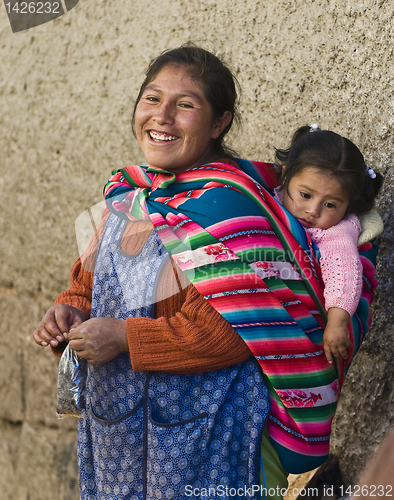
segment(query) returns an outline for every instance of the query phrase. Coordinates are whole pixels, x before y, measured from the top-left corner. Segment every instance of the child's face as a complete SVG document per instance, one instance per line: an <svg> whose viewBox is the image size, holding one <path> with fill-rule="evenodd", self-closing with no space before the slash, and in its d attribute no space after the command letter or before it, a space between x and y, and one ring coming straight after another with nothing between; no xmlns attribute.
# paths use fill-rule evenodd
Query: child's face
<svg viewBox="0 0 394 500"><path fill-rule="evenodd" d="M349 199L344 192L340 182L323 171L315 167L311 167L307 166L297 175L291 178L288 187L288 193L283 191L283 206L300 221L303 226L307 228L315 227L325 229L335 225L343 219L346 213L349 203Z"/></svg>

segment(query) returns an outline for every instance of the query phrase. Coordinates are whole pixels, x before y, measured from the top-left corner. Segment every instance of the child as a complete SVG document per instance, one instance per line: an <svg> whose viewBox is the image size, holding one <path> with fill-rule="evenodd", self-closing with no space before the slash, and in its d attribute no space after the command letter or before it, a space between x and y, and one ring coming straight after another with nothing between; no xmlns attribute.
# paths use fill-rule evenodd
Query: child
<svg viewBox="0 0 394 500"><path fill-rule="evenodd" d="M318 247L321 255L320 262L323 280L325 285L324 294L328 320L323 337L325 355L329 363L333 362L332 354L337 358L347 359L347 347L352 347L347 326L357 307L361 295L362 283L362 268L357 248L358 239L361 229L358 217L372 210L375 198L383 182L383 177L366 165L363 156L357 147L349 140L333 132L319 129L316 125L300 127L294 134L289 150L276 149L276 156L283 165L281 184L275 191L275 196L290 213L296 217L310 235L313 241Z"/></svg>

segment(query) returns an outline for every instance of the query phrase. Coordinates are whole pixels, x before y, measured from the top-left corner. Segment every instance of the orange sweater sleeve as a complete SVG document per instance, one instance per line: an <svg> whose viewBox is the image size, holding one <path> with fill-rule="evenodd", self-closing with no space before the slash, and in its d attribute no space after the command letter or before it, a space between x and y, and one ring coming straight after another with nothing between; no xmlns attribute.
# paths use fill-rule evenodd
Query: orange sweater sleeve
<svg viewBox="0 0 394 500"><path fill-rule="evenodd" d="M161 287L167 291L171 288L172 294L168 297L168 292L161 296L167 297L155 304L155 318L129 318L125 321L131 361L134 370L157 370L183 374L214 370L227 367L246 360L251 354L249 349L239 335L223 317L207 302L191 284L183 288L177 276L178 287L174 282L173 269L170 264L161 280ZM100 239L107 217L105 216L97 229L96 233L83 257L78 259L71 270L70 288L57 297L55 304L67 304L77 308L85 314L86 318L90 317L92 295L94 263ZM137 243L132 227L128 235L126 230L121 245L123 250L131 254L137 251L142 245L141 240ZM61 355L63 348L61 344L53 350L54 354ZM153 228L149 228L142 239L146 239ZM139 234L144 227L141 223Z"/></svg>
<svg viewBox="0 0 394 500"><path fill-rule="evenodd" d="M70 305L80 310L88 320L90 316L92 295L93 283L93 273L96 256L99 245L100 239L102 235L109 212L106 210L103 214L101 222L97 227L91 239L87 248L83 254L74 264L71 270L70 277L70 285L69 289L60 294L55 300L55 304L65 304Z"/></svg>
<svg viewBox="0 0 394 500"><path fill-rule="evenodd" d="M157 305L157 309L161 309L163 315L157 319L145 318L128 319L126 323L131 362L134 370L161 370L173 373L196 373L224 368L246 360L251 356L251 352L240 336L232 327L199 293L192 284L187 289L177 294L186 296L179 311L172 315L165 314L180 298L176 295Z"/></svg>
<svg viewBox="0 0 394 500"><path fill-rule="evenodd" d="M70 275L70 279L71 283L70 288L59 295L55 300L55 304L65 304L73 306L82 312L88 320L90 316L93 284L93 273L85 270L79 258L73 266Z"/></svg>

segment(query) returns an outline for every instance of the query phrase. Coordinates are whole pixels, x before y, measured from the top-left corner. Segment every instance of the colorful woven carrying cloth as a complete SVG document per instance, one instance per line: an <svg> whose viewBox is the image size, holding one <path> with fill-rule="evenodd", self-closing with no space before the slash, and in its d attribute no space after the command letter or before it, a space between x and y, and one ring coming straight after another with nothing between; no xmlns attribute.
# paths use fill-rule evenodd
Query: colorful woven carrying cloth
<svg viewBox="0 0 394 500"><path fill-rule="evenodd" d="M113 173L104 190L108 208L124 219L150 218L161 240L176 263L203 296L239 333L261 365L270 393L272 407L268 423L270 436L284 468L290 473L298 473L313 469L323 463L328 456L331 425L340 392L349 364L360 346L371 320L370 309L375 287L374 266L377 248L369 242L359 249L364 270L363 291L359 306L350 326L350 336L353 346L346 361L341 360L332 365L327 362L322 349L322 339L325 320L323 289L318 261L318 251L300 223L268 193L278 184L278 174L274 164L237 160L239 168L223 163L213 163L193 168L176 175L153 167L130 166Z"/></svg>

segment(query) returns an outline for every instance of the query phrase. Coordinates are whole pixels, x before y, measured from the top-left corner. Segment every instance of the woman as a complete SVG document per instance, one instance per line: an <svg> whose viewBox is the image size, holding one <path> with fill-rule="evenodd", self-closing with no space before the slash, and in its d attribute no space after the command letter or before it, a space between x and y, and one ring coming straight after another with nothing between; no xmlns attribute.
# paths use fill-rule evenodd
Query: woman
<svg viewBox="0 0 394 500"><path fill-rule="evenodd" d="M87 388L88 416L79 425L78 446L81 498L175 498L208 496L210 486L223 498L264 495L266 486L270 498L282 498L288 472L312 469L326 460L330 425L338 397L340 381L347 366L329 367L321 348L324 323L323 290L316 257L303 229L260 185L272 188L278 184L278 174L273 165L236 161L222 143L236 115L236 90L232 74L214 55L190 45L163 53L150 66L136 102L133 120L138 142L151 168L131 166L114 173L105 189L108 209L98 230L99 242L92 241L88 253L73 266L70 289L59 296L33 335L38 345L49 346L59 355L66 341L90 364ZM269 404L266 383L271 395L270 439L265 424ZM364 290L367 313L373 290ZM263 489L257 488L261 456L263 463L261 481ZM366 329L357 324L360 342ZM264 383L256 357L264 372Z"/></svg>
<svg viewBox="0 0 394 500"><path fill-rule="evenodd" d="M195 489L211 485L241 488L259 483L259 451L263 426L268 411L269 401L259 366L240 337L171 263L165 248L157 237L150 220L136 220L128 223L107 212L99 229L101 245L92 244L83 261L78 260L72 270L70 289L58 298L55 306L47 312L34 334L35 341L42 346L50 345L56 354L61 354L66 340L90 364L87 397L90 410L86 419L80 421L78 443L81 498L181 498L187 493L187 487ZM224 157L231 162L222 145L223 137L231 127L235 114L236 91L232 75L214 55L195 47L185 47L160 56L150 67L135 106L134 123L137 139L149 164L174 174ZM109 258L116 263L109 269L105 261ZM89 264L95 260L95 272L90 272ZM111 246L118 241L122 242L114 251ZM103 289L110 290L107 301Z"/></svg>

